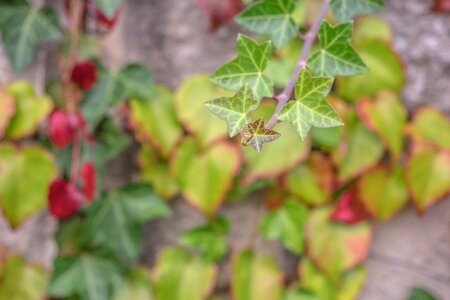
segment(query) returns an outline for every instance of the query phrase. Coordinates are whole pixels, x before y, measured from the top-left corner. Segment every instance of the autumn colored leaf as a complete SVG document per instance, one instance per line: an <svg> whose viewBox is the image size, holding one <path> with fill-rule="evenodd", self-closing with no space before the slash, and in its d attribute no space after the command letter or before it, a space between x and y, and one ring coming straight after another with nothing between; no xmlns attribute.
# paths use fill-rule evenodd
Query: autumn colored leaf
<svg viewBox="0 0 450 300"><path fill-rule="evenodd" d="M439 150L429 145L413 144L405 170L405 177L410 194L416 207L419 212L423 212L427 208L445 198L450 192L450 150Z"/></svg>
<svg viewBox="0 0 450 300"><path fill-rule="evenodd" d="M48 187L50 183L55 177L57 172L55 163L53 159L45 149L35 146L25 146L21 148L17 148L13 145L9 143L0 143L0 207L2 212L13 228L17 227L21 222L31 215L42 210L46 207L47 199Z"/></svg>
<svg viewBox="0 0 450 300"><path fill-rule="evenodd" d="M397 168L390 170L385 167L377 167L362 176L358 181L358 197L370 214L374 217L380 220L388 220L398 212L401 208L405 206L408 200L408 194L402 168Z"/></svg>
<svg viewBox="0 0 450 300"><path fill-rule="evenodd" d="M175 96L175 105L177 116L187 130L196 137L202 147L221 139L225 138L227 134L227 130L222 121L212 114L208 113L204 105L205 101L220 97L227 97L232 95L232 93L221 88L211 82L207 76L203 75L195 75L186 80L178 89Z"/></svg>
<svg viewBox="0 0 450 300"><path fill-rule="evenodd" d="M431 8L432 11L437 12L445 13L450 12L450 1L448 0L434 0L433 4Z"/></svg>
<svg viewBox="0 0 450 300"><path fill-rule="evenodd" d="M296 100L290 101L287 104L280 112L278 119L282 121L286 121L290 123L292 127L300 136L303 141L305 139L311 127L316 127L325 128L341 126L344 125L335 111L325 100L331 89L333 82L333 78L323 77L313 77L310 71L306 68L301 71L295 87L295 96Z"/></svg>
<svg viewBox="0 0 450 300"><path fill-rule="evenodd" d="M308 62L308 65L311 69L314 75L331 77L338 76L352 76L366 72L367 68L365 64L354 49L350 44L353 26L351 22L341 24L333 27L326 21L324 21L321 26L318 36L320 41L320 49L311 56Z"/></svg>
<svg viewBox="0 0 450 300"><path fill-rule="evenodd" d="M355 225L346 225L334 222L329 219L333 210L329 207L325 207L320 209L316 209L311 212L306 228L306 236L308 256L313 260L320 270L324 272L333 283L337 283L343 273L362 263L367 257L369 250L371 239L371 228L369 224L365 222Z"/></svg>
<svg viewBox="0 0 450 300"><path fill-rule="evenodd" d="M269 143L274 141L281 137L279 133L273 130L265 128L264 122L265 121L261 118L257 120L248 124L246 128L241 131L242 140L242 144L246 146L250 145L254 149L258 152L261 152L262 148L265 143Z"/></svg>
<svg viewBox="0 0 450 300"><path fill-rule="evenodd" d="M77 85L80 89L85 90L90 90L93 86L97 80L98 76L97 71L97 66L91 61L87 60L85 61L81 61L75 64L71 72L71 81Z"/></svg>
<svg viewBox="0 0 450 300"><path fill-rule="evenodd" d="M22 81L17 81L6 87L6 91L13 97L16 109L14 116L10 120L9 124L5 131L4 136L7 139L17 140L34 134L37 130L40 123L45 119L52 109L52 103L50 99L45 96L38 96L34 88L30 83Z"/></svg>
<svg viewBox="0 0 450 300"><path fill-rule="evenodd" d="M298 197L308 205L318 205L323 204L331 200L331 195L334 189L336 182L336 176L334 172L334 167L330 159L316 152L312 152L308 160L289 173L286 177L286 188L289 192Z"/></svg>
<svg viewBox="0 0 450 300"><path fill-rule="evenodd" d="M2 139L10 121L16 111L15 102L12 96L7 92L3 89L0 89L0 106L2 109L0 112L0 139Z"/></svg>
<svg viewBox="0 0 450 300"><path fill-rule="evenodd" d="M178 248L166 248L159 254L153 274L154 292L157 299L186 300L202 300L207 298L212 291L216 279L217 271L216 266L190 254L183 250Z"/></svg>
<svg viewBox="0 0 450 300"><path fill-rule="evenodd" d="M273 82L266 76L264 74L268 62L272 53L271 41L267 41L260 44L248 37L240 33L237 38L237 58L227 63L220 68L210 77L211 81L222 87L233 91L237 91L247 83L253 92L256 99L259 100L263 97L271 97L273 94Z"/></svg>
<svg viewBox="0 0 450 300"><path fill-rule="evenodd" d="M283 290L282 283L283 276L279 267L271 257L256 253L251 250L243 250L234 257L232 281L232 292L235 300L266 300L279 299Z"/></svg>
<svg viewBox="0 0 450 300"><path fill-rule="evenodd" d="M200 152L199 147L192 138L187 138L180 145L171 162L171 170L175 176L179 189L186 200L195 207L207 215L213 215L223 201L227 192L231 187L233 178L239 170L241 163L241 157L237 148L233 145L227 142L218 143L211 147Z"/></svg>
<svg viewBox="0 0 450 300"><path fill-rule="evenodd" d="M407 120L407 113L398 96L390 92L382 92L374 99L364 98L357 102L356 108L360 118L370 130L376 133L380 139L390 151L395 161L398 160L403 150L404 138L404 131Z"/></svg>
<svg viewBox="0 0 450 300"><path fill-rule="evenodd" d="M347 190L338 198L338 202L332 213L330 217L331 220L339 222L350 225L359 223L366 220L370 218L371 216L367 210L359 197L358 188L357 186L353 186ZM361 191L361 193L365 193L367 191Z"/></svg>
<svg viewBox="0 0 450 300"><path fill-rule="evenodd" d="M174 147L183 134L183 128L177 119L175 110L174 97L171 91L166 88L160 87L156 87L154 96L149 99L131 99L129 102L130 109L129 118L130 123L136 137L141 143L149 143L157 149L165 159L169 157Z"/></svg>
<svg viewBox="0 0 450 300"><path fill-rule="evenodd" d="M55 217L60 219L64 219L69 217L77 213L82 206L88 202L87 198L83 191L73 184L62 179L56 179L50 184L49 189L48 200L49 210L51 214Z"/></svg>
<svg viewBox="0 0 450 300"><path fill-rule="evenodd" d="M223 25L233 20L234 16L238 14L244 7L242 0L197 0L197 3L200 7L205 15L209 18L210 24L210 32L214 32Z"/></svg>
<svg viewBox="0 0 450 300"><path fill-rule="evenodd" d="M205 107L210 111L221 119L227 122L228 133L230 137L234 137L252 121L248 114L254 110L259 106L259 101L254 98L251 88L246 83L233 97L224 97L208 101L204 103Z"/></svg>
<svg viewBox="0 0 450 300"><path fill-rule="evenodd" d="M279 0L275 1L271 0L261 0L251 5L236 17L236 22L246 27L253 32L263 34L269 34L274 44L277 48L281 48L287 44L295 37L298 31L298 27L294 21L292 16L296 6L296 1L292 0Z"/></svg>
<svg viewBox="0 0 450 300"><path fill-rule="evenodd" d="M430 107L425 107L420 109L414 114L412 122L408 127L408 132L415 141L435 145L440 148L450 150L450 119L437 110Z"/></svg>

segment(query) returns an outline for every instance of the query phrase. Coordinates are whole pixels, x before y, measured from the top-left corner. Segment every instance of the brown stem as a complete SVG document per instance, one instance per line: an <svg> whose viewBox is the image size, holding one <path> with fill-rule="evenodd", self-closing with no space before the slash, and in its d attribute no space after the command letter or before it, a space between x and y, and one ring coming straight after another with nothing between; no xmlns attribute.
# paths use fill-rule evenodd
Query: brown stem
<svg viewBox="0 0 450 300"><path fill-rule="evenodd" d="M329 8L329 4L330 0L323 0L323 4L317 17L309 31L304 35L304 44L296 68L293 73L291 77L289 82L281 93L275 97L278 101L276 109L269 122L267 123L266 128L270 129L274 127L277 123L279 114L281 110L286 104L290 99L295 87L295 85L300 74L301 70L307 66L307 60L323 20L325 18Z"/></svg>

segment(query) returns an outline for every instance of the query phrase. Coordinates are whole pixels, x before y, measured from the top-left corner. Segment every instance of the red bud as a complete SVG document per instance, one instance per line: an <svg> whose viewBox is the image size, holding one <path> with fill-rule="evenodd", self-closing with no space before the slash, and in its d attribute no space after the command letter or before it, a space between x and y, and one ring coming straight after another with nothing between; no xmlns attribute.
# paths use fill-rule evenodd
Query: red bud
<svg viewBox="0 0 450 300"><path fill-rule="evenodd" d="M84 123L80 115L75 114L71 114L60 110L55 110L50 117L49 126L49 135L50 139L55 146L59 148L64 148L68 145L75 139L77 130L81 124L79 123Z"/></svg>
<svg viewBox="0 0 450 300"><path fill-rule="evenodd" d="M80 89L87 90L91 89L95 83L97 79L97 67L93 62L89 61L83 61L78 63L73 67L71 75L71 81L78 85Z"/></svg>
<svg viewBox="0 0 450 300"><path fill-rule="evenodd" d="M52 182L49 188L49 194L48 196L50 213L54 216L61 219L67 218L75 214L86 201L86 197L76 186L61 179L57 179Z"/></svg>

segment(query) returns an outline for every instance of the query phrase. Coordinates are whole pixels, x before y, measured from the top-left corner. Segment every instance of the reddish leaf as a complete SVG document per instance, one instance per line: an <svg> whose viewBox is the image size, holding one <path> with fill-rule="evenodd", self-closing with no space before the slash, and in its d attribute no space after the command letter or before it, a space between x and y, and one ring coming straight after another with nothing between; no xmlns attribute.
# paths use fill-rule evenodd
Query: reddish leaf
<svg viewBox="0 0 450 300"><path fill-rule="evenodd" d="M346 191L341 195L335 208L331 215L331 220L341 222L347 224L356 224L362 221L369 219L370 215L359 199L358 196L358 192L356 187L352 187Z"/></svg>
<svg viewBox="0 0 450 300"><path fill-rule="evenodd" d="M83 61L79 62L73 67L71 75L71 81L78 85L81 89L86 90L90 90L95 83L97 79L98 74L97 73L97 68L95 64L91 61L87 60L88 61Z"/></svg>
<svg viewBox="0 0 450 300"><path fill-rule="evenodd" d="M61 179L55 179L51 184L49 188L49 193L48 197L49 205L49 209L52 215L58 218L62 219L67 218L76 213L85 202L86 204L86 197L76 186Z"/></svg>
<svg viewBox="0 0 450 300"><path fill-rule="evenodd" d="M93 199L95 195L96 189L96 172L94 164L91 162L85 162L82 167L81 172L81 176L83 184L82 187L83 187L83 191L89 202L91 202Z"/></svg>
<svg viewBox="0 0 450 300"><path fill-rule="evenodd" d="M435 0L431 8L432 11L437 12L441 12L445 13L446 12L450 12L450 0Z"/></svg>
<svg viewBox="0 0 450 300"><path fill-rule="evenodd" d="M231 21L235 15L237 15L244 7L244 6L241 0L197 0L198 5L200 6L204 13L210 20L210 32L214 32L216 30L221 26Z"/></svg>
<svg viewBox="0 0 450 300"><path fill-rule="evenodd" d="M50 139L54 145L60 148L64 148L70 144L76 138L77 129L84 130L84 120L80 114L69 113L59 110L55 110L52 114L50 118L49 127L49 133Z"/></svg>
<svg viewBox="0 0 450 300"><path fill-rule="evenodd" d="M99 25L108 31L111 31L115 26L119 18L121 11L121 9L117 9L117 10L112 17L108 17L94 2L90 1L88 1L87 6L89 12L95 17L98 24Z"/></svg>

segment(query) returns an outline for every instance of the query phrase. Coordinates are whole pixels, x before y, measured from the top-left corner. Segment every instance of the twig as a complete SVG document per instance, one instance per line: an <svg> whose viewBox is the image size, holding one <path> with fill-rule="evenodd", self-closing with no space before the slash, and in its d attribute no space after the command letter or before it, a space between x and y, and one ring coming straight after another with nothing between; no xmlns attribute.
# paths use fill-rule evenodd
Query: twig
<svg viewBox="0 0 450 300"><path fill-rule="evenodd" d="M269 121L266 126L267 129L271 129L276 125L280 111L286 104L289 100L294 90L295 85L300 74L302 69L307 66L307 60L319 30L322 22L328 12L330 0L323 0L323 4L317 17L309 31L304 35L304 44L296 68L293 73L289 82L281 93L275 97L278 101L278 103L274 113Z"/></svg>

